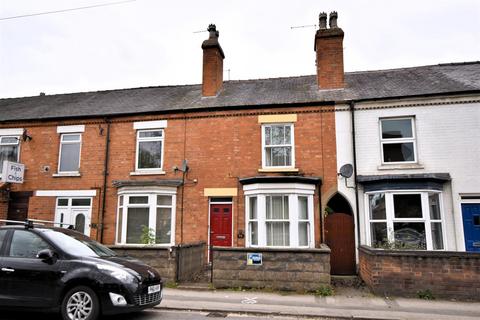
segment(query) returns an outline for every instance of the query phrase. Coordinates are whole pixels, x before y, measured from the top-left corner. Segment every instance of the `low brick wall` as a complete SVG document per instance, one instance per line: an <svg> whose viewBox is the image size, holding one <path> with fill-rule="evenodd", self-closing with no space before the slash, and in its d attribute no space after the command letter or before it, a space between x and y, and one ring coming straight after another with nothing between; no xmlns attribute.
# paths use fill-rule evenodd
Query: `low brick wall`
<svg viewBox="0 0 480 320"><path fill-rule="evenodd" d="M170 252L170 248L161 248L149 246L138 247L122 246L110 246L118 255L136 258L153 267L159 272L164 282L172 282L176 281L176 271L177 267L176 262L176 251L174 246Z"/></svg>
<svg viewBox="0 0 480 320"><path fill-rule="evenodd" d="M187 244L164 248L146 245L142 246L110 246L119 256L129 256L140 260L156 269L160 274L164 282L170 282L187 281L192 279L198 274L204 270L205 264L204 252L206 251L204 242Z"/></svg>
<svg viewBox="0 0 480 320"><path fill-rule="evenodd" d="M415 296L418 291L430 290L434 297L480 300L480 253L474 253L443 251L407 251L374 249L367 246L360 246L359 251L360 276L364 281L376 294L404 296Z"/></svg>
<svg viewBox="0 0 480 320"><path fill-rule="evenodd" d="M199 242L190 244L180 245L176 248L177 250L178 264L178 281L189 281L194 280L197 275L204 271L205 265L205 260L206 246L205 242Z"/></svg>
<svg viewBox="0 0 480 320"><path fill-rule="evenodd" d="M213 247L213 285L217 288L235 287L256 288L269 288L283 290L308 291L317 289L321 286L330 285L330 249L326 246L322 245L322 247L317 249L284 249L262 248L235 248ZM247 265L247 253L262 253L262 265Z"/></svg>

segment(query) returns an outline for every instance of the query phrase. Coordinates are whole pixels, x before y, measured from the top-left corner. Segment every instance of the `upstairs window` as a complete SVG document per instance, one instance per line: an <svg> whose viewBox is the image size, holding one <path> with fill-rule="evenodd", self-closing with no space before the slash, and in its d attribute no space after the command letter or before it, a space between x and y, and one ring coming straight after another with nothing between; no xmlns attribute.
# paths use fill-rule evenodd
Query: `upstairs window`
<svg viewBox="0 0 480 320"><path fill-rule="evenodd" d="M137 130L137 147L136 170L142 171L145 170L158 170L162 169L163 165L163 155L164 129L155 129L153 130Z"/></svg>
<svg viewBox="0 0 480 320"><path fill-rule="evenodd" d="M3 162L6 161L19 162L19 136L0 136L0 176L3 169Z"/></svg>
<svg viewBox="0 0 480 320"><path fill-rule="evenodd" d="M79 133L69 133L67 134L61 134L60 143L59 161L58 172L61 173L78 173L80 164L80 155L82 135Z"/></svg>
<svg viewBox="0 0 480 320"><path fill-rule="evenodd" d="M410 117L406 118L380 119L381 131L382 162L387 164L392 163L414 163L417 161L416 152L416 146L414 124L414 117Z"/></svg>
<svg viewBox="0 0 480 320"><path fill-rule="evenodd" d="M262 153L263 157L262 162L264 168L277 168L286 167L290 168L295 166L294 161L294 139L293 124L267 124L262 126Z"/></svg>

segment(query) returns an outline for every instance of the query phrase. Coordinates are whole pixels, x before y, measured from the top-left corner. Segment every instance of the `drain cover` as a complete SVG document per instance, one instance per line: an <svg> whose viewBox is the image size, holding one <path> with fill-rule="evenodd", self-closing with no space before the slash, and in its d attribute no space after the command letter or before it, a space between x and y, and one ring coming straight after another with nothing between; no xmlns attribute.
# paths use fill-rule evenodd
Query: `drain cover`
<svg viewBox="0 0 480 320"><path fill-rule="evenodd" d="M227 317L227 313L221 312L211 312L205 316L208 317L219 318L223 318Z"/></svg>

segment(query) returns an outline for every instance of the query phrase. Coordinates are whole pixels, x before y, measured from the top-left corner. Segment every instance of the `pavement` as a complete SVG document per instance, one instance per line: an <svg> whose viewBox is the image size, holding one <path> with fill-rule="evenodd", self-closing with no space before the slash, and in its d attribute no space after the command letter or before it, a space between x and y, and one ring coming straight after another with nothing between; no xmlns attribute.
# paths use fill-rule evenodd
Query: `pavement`
<svg viewBox="0 0 480 320"><path fill-rule="evenodd" d="M329 319L366 319L370 320L377 319L398 319L441 320L445 319L466 320L480 319L480 302L464 302L441 300L427 300L403 298L394 298L380 297L369 294L353 295L341 293L326 297L288 293L272 293L257 291L206 290L180 289L175 289L165 288L164 297L158 308L169 310L183 310L209 312L214 317L224 317L228 314L241 314L274 317L282 316L304 318Z"/></svg>

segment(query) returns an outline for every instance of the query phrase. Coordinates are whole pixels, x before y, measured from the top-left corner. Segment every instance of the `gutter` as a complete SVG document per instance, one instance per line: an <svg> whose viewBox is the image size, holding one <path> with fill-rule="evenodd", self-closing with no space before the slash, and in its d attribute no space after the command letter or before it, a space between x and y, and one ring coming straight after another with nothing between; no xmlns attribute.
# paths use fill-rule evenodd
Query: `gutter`
<svg viewBox="0 0 480 320"><path fill-rule="evenodd" d="M107 123L107 128L105 148L105 158L104 162L103 181L102 207L102 208L99 219L100 221L99 227L100 229L100 243L104 243L103 242L104 220L106 208L106 195L108 171L109 157L110 135L110 126L111 124L109 118L104 118L106 125Z"/></svg>

